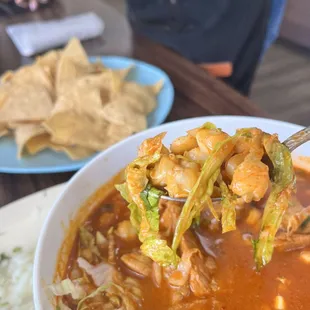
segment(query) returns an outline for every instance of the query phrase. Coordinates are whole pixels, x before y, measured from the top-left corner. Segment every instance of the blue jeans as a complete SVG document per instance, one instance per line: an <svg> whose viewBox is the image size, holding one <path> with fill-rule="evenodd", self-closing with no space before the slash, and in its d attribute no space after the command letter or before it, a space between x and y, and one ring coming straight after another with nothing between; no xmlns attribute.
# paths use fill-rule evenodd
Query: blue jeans
<svg viewBox="0 0 310 310"><path fill-rule="evenodd" d="M278 37L281 24L284 14L287 0L273 0L271 4L270 17L268 24L266 35L266 37L263 48L262 54L262 56L265 52L277 38Z"/></svg>

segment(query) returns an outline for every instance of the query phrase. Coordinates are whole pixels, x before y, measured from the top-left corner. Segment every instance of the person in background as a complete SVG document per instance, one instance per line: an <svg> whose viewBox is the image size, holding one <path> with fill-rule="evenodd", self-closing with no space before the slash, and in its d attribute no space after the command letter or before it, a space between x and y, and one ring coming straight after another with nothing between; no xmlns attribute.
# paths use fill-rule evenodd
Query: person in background
<svg viewBox="0 0 310 310"><path fill-rule="evenodd" d="M221 78L241 93L248 96L256 69L264 53L277 38L285 8L286 0L160 0L127 0L128 16L135 31L144 35L174 50L200 66L214 76ZM45 4L49 0L14 0L16 4L34 11L41 3Z"/></svg>
<svg viewBox="0 0 310 310"><path fill-rule="evenodd" d="M248 95L257 66L261 60L262 54L277 37L285 5L285 0L264 0L152 0L127 0L128 8L128 16L135 31L169 47L197 64L215 76L221 78L241 93Z"/></svg>

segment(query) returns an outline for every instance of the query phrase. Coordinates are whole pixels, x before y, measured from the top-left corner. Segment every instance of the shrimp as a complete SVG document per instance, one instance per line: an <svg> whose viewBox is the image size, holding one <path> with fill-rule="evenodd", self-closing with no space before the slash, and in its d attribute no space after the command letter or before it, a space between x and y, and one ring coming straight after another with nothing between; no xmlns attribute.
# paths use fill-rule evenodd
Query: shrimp
<svg viewBox="0 0 310 310"><path fill-rule="evenodd" d="M208 128L203 128L199 130L198 131L196 135L196 139L199 147L202 152L210 155L215 148L217 144L225 140L229 137L229 135L219 130L207 129Z"/></svg>
<svg viewBox="0 0 310 310"><path fill-rule="evenodd" d="M143 141L139 148L138 155L140 157L146 156L146 155L150 156L155 154L156 153L160 152L161 154L167 152L167 150L163 144L162 141L166 134L166 132L163 132L152 138L147 139Z"/></svg>
<svg viewBox="0 0 310 310"><path fill-rule="evenodd" d="M253 200L258 201L263 198L267 191L269 186L269 170L268 166L264 164L255 156L249 154L243 162L238 166L234 172L230 188L235 194L242 197L244 201L248 203Z"/></svg>
<svg viewBox="0 0 310 310"><path fill-rule="evenodd" d="M175 154L179 155L183 155L184 153L185 152L190 150L198 146L197 142L195 137L190 135L186 135L188 136L183 136L176 139L172 142L171 147L171 151Z"/></svg>
<svg viewBox="0 0 310 310"><path fill-rule="evenodd" d="M174 167L172 171L169 172L167 176L167 183L166 188L170 196L175 197L187 197L190 192L197 181L199 177L200 173L200 165L185 159L179 159L179 164Z"/></svg>
<svg viewBox="0 0 310 310"><path fill-rule="evenodd" d="M246 154L245 153L241 153L233 156L226 162L225 167L225 171L228 177L231 179L233 178L233 175L238 166L243 162L246 156Z"/></svg>
<svg viewBox="0 0 310 310"><path fill-rule="evenodd" d="M188 135L192 135L190 136L196 137L196 136L198 132L202 127L198 127L187 131Z"/></svg>
<svg viewBox="0 0 310 310"><path fill-rule="evenodd" d="M197 180L199 176L201 166L194 162L189 160L182 156L179 157L172 154L168 155L162 155L162 156L159 162L155 164L154 168L150 171L150 177L151 181L154 186L158 186L165 187L169 193L173 197L187 197L190 191L194 185Z"/></svg>
<svg viewBox="0 0 310 310"><path fill-rule="evenodd" d="M167 174L174 169L174 168L178 163L176 157L172 154L168 155L163 155L160 160L160 161L156 163L153 169L151 170L150 175L151 180L153 185L155 186L159 186L163 187L166 186L167 182Z"/></svg>
<svg viewBox="0 0 310 310"><path fill-rule="evenodd" d="M198 147L192 149L191 150L184 153L184 157L188 158L189 159L202 165L204 163L208 156L208 154L201 151L202 150Z"/></svg>
<svg viewBox="0 0 310 310"><path fill-rule="evenodd" d="M256 128L251 128L246 131L249 133L250 137L244 136L246 135L241 135L238 140L238 142L235 149L236 153L248 153L250 152L260 158L263 156L264 152L262 145L263 132L260 129Z"/></svg>

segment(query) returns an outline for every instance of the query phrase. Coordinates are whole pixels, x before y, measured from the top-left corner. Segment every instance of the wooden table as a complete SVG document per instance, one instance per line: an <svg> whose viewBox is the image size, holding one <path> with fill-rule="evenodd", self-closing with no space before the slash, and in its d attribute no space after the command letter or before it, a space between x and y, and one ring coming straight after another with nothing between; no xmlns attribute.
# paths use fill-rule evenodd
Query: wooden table
<svg viewBox="0 0 310 310"><path fill-rule="evenodd" d="M161 68L167 72L173 82L175 89L175 100L173 108L166 121L168 122L186 118L209 115L242 115L267 116L256 105L220 81L213 78L204 71L194 64L166 48L145 38L134 36L133 45L133 56L139 59L153 64ZM72 173L59 173L57 174L23 175L5 174L0 174L0 207L19 198L37 191L66 181L74 174ZM4 25L13 21L7 20L0 23L0 62L2 71L5 69L16 68L23 62L21 57L7 37L4 30ZM62 3L68 5L70 2L76 10L84 11L86 2L88 9L95 8L96 13L101 16L106 13L106 9L99 0L62 0ZM42 12L31 15L18 16L14 17L14 23L18 22L42 18L53 18L63 16L69 13L60 10L62 6L58 6L58 11L53 8L46 9ZM103 39L92 40L87 47L88 53L93 55L99 52L107 54L103 47ZM131 48L128 44L126 52L122 51L115 51L119 54L125 54L129 52ZM109 48L107 53L112 53Z"/></svg>

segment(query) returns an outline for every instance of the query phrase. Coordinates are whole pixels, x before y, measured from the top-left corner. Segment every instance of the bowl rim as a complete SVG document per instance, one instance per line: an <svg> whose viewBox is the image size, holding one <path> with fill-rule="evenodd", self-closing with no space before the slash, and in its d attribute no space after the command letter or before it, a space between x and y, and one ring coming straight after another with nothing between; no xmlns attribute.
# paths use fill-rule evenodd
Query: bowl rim
<svg viewBox="0 0 310 310"><path fill-rule="evenodd" d="M215 123L218 119L222 121L229 120L234 120L238 123L238 120L247 120L252 119L256 121L261 121L275 125L279 124L280 125L292 128L296 130L300 130L305 127L303 126L284 121L277 120L260 117L250 116L221 115L217 116L209 115L211 116L206 116L184 119L163 124L159 126L153 127L129 137L115 144L97 155L76 173L71 178L66 184L62 192L56 200L48 213L41 230L39 236L35 252L33 271L33 281L32 286L35 309L42 309L42 301L40 291L41 291L42 281L40 277L39 267L42 262L42 248L45 238L49 231L49 227L51 226L52 217L60 202L76 181L83 177L83 176L91 166L95 165L103 159L108 153L112 152L123 144L135 139L140 136L145 135L152 136L153 132L169 130L169 127L173 127L181 123L186 124L195 121L207 122L210 117ZM78 209L81 206L77 206Z"/></svg>

